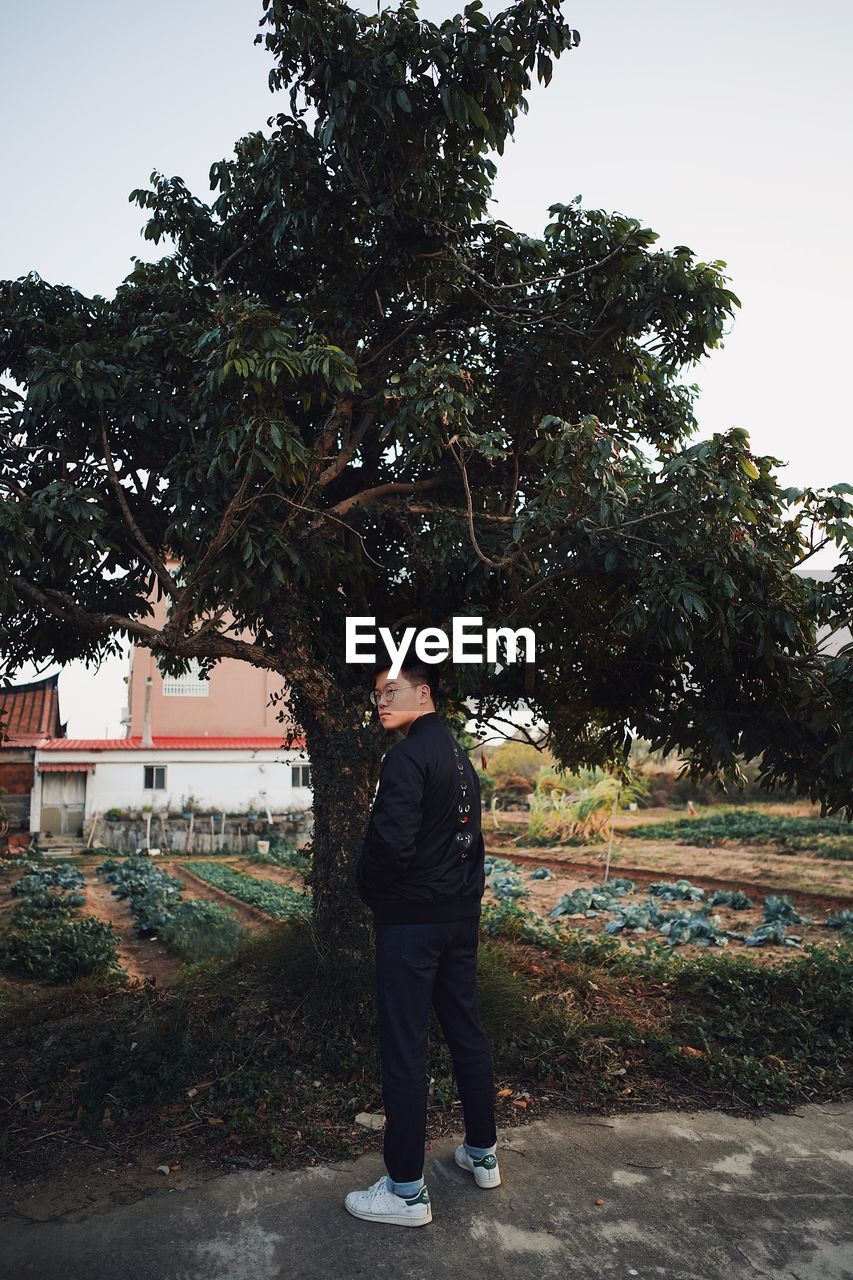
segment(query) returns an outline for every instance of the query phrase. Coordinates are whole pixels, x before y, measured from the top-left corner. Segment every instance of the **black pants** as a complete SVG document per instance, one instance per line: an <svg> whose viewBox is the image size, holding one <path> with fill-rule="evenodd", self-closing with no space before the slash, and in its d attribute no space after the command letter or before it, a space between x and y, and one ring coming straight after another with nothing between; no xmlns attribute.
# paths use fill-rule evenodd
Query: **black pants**
<svg viewBox="0 0 853 1280"><path fill-rule="evenodd" d="M380 1062L385 1113L384 1156L388 1175L397 1183L418 1180L423 1174L428 1086L427 1064L429 1011L431 1002L450 1050L465 1123L465 1139L471 1146L488 1147L496 1143L493 1060L490 1043L478 1016L476 978L479 921L477 917L444 923L376 924L376 980Z"/></svg>

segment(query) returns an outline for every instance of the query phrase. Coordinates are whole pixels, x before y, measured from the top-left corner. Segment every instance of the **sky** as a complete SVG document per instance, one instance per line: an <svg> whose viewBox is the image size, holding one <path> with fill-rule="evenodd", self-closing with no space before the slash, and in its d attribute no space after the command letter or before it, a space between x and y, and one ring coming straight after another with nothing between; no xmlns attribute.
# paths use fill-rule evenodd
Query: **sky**
<svg viewBox="0 0 853 1280"><path fill-rule="evenodd" d="M548 88L535 81L498 168L491 213L530 235L542 234L549 204L581 195L584 206L627 213L658 232L660 248L688 245L702 261L721 260L741 303L723 346L684 376L701 387L697 407L701 437L738 425L749 430L753 452L780 458L779 478L787 487L853 482L853 436L844 388L850 347L853 264L849 238L853 98L848 89L853 7L844 0L817 0L807 8L782 0L720 0L712 6L678 0L565 0L561 12L581 34L581 46L558 59ZM3 127L7 181L0 209L0 280L35 270L46 280L109 296L132 268L131 255L152 261L165 250L140 238L145 213L127 200L131 189L148 186L151 170L182 177L198 197L208 199L210 163L232 154L233 143L289 103L268 91L269 54L253 41L263 9L259 0L150 0L142 7L87 0L75 6L44 0L38 5L12 5L4 15L0 65L0 121ZM70 663L60 677L60 703L70 736L121 736L127 662L116 657L95 668ZM431 0L420 6L421 17L438 23L464 6ZM834 564L831 549L810 562L818 568ZM484 2L484 12L494 17L503 6ZM34 669L23 669L16 681L34 678Z"/></svg>

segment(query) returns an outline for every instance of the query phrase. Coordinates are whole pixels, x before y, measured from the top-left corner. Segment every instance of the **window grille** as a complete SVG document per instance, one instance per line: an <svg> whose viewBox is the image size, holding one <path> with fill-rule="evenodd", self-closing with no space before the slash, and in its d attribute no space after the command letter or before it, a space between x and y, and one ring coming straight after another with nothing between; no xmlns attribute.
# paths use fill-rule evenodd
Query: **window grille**
<svg viewBox="0 0 853 1280"><path fill-rule="evenodd" d="M164 696L188 696L201 697L208 696L210 685L208 679L204 679L199 676L199 659L192 658L189 672L180 676L162 675Z"/></svg>

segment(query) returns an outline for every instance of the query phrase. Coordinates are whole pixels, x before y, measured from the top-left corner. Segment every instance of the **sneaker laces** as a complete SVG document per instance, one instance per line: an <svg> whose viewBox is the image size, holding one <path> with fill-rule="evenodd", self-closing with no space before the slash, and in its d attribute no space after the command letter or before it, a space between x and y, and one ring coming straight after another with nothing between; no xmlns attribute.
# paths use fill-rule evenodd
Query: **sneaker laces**
<svg viewBox="0 0 853 1280"><path fill-rule="evenodd" d="M383 1191L387 1190L386 1176L383 1175L368 1189L370 1194L368 1203L372 1206L376 1199L381 1195Z"/></svg>

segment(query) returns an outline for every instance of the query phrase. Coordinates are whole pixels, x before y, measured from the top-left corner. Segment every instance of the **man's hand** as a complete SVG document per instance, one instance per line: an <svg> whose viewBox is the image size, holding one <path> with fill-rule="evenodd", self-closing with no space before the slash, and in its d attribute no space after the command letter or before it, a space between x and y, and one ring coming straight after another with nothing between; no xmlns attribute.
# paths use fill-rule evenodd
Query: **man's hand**
<svg viewBox="0 0 853 1280"><path fill-rule="evenodd" d="M422 806L425 780L422 766L399 746L388 751L381 771L378 789L357 874L357 883L360 896L366 901L387 891L399 877L404 875L416 853L416 839L422 824Z"/></svg>

